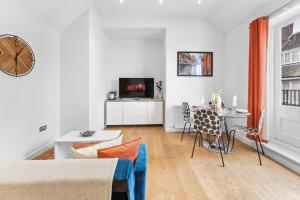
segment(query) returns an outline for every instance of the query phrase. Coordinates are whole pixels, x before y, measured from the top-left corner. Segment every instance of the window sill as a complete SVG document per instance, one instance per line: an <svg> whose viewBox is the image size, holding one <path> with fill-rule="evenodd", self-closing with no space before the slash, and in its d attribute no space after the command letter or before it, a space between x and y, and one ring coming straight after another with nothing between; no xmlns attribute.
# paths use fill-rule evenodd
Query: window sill
<svg viewBox="0 0 300 200"><path fill-rule="evenodd" d="M286 144L284 145L279 142L271 140L269 144L265 144L266 148L270 149L269 150L281 155L285 157L293 162L297 163L300 167L300 148L297 152L296 148L294 149L287 147L288 145Z"/></svg>

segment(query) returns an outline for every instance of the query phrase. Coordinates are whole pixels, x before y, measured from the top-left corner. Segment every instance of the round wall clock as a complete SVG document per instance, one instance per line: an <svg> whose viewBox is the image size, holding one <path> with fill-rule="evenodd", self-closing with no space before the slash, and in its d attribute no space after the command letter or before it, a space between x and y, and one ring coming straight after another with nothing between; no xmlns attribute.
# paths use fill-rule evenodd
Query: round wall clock
<svg viewBox="0 0 300 200"><path fill-rule="evenodd" d="M34 54L30 46L22 39L17 36L13 35L1 35L0 38L0 70L9 75L17 77L26 75L31 72L33 68L35 63L35 59Z"/></svg>

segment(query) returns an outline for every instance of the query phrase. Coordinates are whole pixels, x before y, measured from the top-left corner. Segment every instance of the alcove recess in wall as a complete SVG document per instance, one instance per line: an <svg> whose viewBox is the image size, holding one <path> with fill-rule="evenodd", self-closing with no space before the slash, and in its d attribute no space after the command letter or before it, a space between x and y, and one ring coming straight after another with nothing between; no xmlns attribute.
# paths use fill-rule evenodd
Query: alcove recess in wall
<svg viewBox="0 0 300 200"><path fill-rule="evenodd" d="M164 53L165 39L165 28L137 28L103 27L103 30L108 39L107 51L106 49L105 52L106 56L104 57L105 61L105 75L107 82L108 90L113 90L119 92L119 78L154 78L155 82L161 80L165 82L164 70L165 66L164 60L165 52ZM154 96L158 99L158 93L156 90Z"/></svg>

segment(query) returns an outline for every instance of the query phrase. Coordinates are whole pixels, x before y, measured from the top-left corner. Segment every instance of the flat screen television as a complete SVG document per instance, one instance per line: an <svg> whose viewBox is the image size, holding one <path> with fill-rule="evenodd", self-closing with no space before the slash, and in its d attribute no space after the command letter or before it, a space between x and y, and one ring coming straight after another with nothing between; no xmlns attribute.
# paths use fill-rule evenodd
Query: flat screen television
<svg viewBox="0 0 300 200"><path fill-rule="evenodd" d="M119 78L119 97L122 98L153 98L154 96L154 78Z"/></svg>

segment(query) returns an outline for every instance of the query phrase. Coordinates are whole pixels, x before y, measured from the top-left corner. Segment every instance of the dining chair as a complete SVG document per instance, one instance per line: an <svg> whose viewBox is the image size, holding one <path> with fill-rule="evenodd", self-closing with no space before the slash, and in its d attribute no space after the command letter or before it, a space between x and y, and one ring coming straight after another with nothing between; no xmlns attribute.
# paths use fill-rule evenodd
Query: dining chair
<svg viewBox="0 0 300 200"><path fill-rule="evenodd" d="M188 103L189 102L183 102L182 105L182 111L184 124L184 128L182 133L181 142L183 139L183 137L185 133L185 129L187 128L187 124L188 126L189 124L188 135L191 131L193 119L191 118L191 114L190 107Z"/></svg>
<svg viewBox="0 0 300 200"><path fill-rule="evenodd" d="M265 113L265 109L264 108L260 116L258 128L256 130L255 128L251 128L244 126L237 125L232 127L230 131L230 138L232 133L232 142L231 151L232 151L234 146L235 136L236 132L242 132L246 133L249 138L249 136L253 138L254 138L255 144L256 144L256 148L260 164L261 165L262 165L261 156L260 158L260 153L257 142L257 138L258 138L260 145L262 153L264 156L264 151L263 146L261 142L261 138L259 136L260 132L262 131L264 118ZM230 146L226 147L229 148L229 147Z"/></svg>
<svg viewBox="0 0 300 200"><path fill-rule="evenodd" d="M220 129L220 119L217 113L218 112L216 112L212 110L200 109L199 111L198 109L194 115L194 129L196 133L193 149L191 158L193 158L195 147L197 140L198 135L200 135L201 143L203 142L202 139L202 134L205 133L209 135L209 137L215 137L217 142L218 142L219 150L222 161L223 168L225 166L222 152L221 143L222 133L223 133ZM199 139L199 143L200 145L200 141Z"/></svg>

